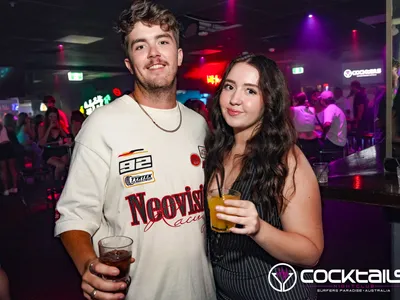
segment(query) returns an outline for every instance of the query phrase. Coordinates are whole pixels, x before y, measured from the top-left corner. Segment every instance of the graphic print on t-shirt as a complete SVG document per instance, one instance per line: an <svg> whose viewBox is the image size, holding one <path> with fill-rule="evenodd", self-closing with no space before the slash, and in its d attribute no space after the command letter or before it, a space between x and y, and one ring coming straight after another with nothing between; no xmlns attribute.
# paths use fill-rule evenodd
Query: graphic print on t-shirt
<svg viewBox="0 0 400 300"><path fill-rule="evenodd" d="M185 225L202 220L204 217L204 196L203 194L204 188L201 183L198 190L193 190L187 185L184 192L164 196L160 198L155 197L151 198L147 197L145 192L141 192L129 195L125 198L128 202L132 213L132 219L131 226L137 226L141 224L146 224L144 231L150 230L153 225L158 222L164 222L169 227L178 228Z"/></svg>
<svg viewBox="0 0 400 300"><path fill-rule="evenodd" d="M118 156L125 158L119 162L119 173L122 177L123 183L126 188L131 188L138 185L141 185L156 182L153 169L152 171L153 163L152 156L148 152L143 149L137 149L124 153Z"/></svg>

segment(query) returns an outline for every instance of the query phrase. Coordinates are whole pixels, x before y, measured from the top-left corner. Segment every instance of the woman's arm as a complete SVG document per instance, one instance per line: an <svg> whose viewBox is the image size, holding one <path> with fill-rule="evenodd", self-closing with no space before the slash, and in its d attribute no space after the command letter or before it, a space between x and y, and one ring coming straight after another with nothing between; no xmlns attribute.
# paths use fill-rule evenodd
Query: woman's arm
<svg viewBox="0 0 400 300"><path fill-rule="evenodd" d="M39 139L39 145L44 146L46 145L48 138L52 128L50 125L49 128L45 129L44 125L39 125L38 131Z"/></svg>
<svg viewBox="0 0 400 300"><path fill-rule="evenodd" d="M216 214L219 219L226 220L238 224L243 225L243 229L234 227L229 230L233 233L248 235L267 252L279 260L290 264L302 266L313 266L317 264L322 253L324 246L321 210L321 202L318 184L314 173L305 157L296 146L293 152L288 157L289 173L284 186L284 195L288 201L286 208L280 217L282 222L283 230L278 229L260 219L259 215L253 202L245 200L224 200L225 206L217 206L216 210L221 213ZM296 186L295 194L293 191L293 173ZM294 154L297 158L297 167L295 172L295 163Z"/></svg>
<svg viewBox="0 0 400 300"><path fill-rule="evenodd" d="M252 238L271 255L280 260L285 262L303 266L315 266L318 262L323 251L324 244L322 220L321 203L319 188L314 172L305 157L297 147L288 157L289 171L289 175L286 180L284 191L284 195L289 201L286 208L281 216L281 220L283 227L283 231L276 228L264 221L260 220L260 229ZM297 156L297 167L295 172L294 172L295 164L294 154ZM294 181L296 189L293 194L293 172L294 174Z"/></svg>

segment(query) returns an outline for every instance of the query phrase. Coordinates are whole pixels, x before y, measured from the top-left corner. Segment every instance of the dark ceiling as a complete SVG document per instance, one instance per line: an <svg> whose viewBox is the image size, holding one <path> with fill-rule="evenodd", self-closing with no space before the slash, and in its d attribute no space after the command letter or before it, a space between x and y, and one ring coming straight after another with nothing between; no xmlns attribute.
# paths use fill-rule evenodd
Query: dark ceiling
<svg viewBox="0 0 400 300"><path fill-rule="evenodd" d="M275 55L296 47L296 34L309 13L314 14L324 27L325 46L331 50L341 48L351 36L351 29L357 29L363 42L372 45L385 42L384 24L366 25L356 20L385 13L385 0L376 0L368 2L364 0L203 0L160 0L159 2L169 8L186 23L200 18L202 25L214 24L212 28L242 24L238 27L218 32L211 32L206 36L196 35L183 40L186 64L197 61L200 57L190 53L207 49L214 49L222 52L206 57L211 60L223 58L228 59L243 51L267 52L269 48L276 48ZM20 67L26 70L77 70L97 72L119 72L124 70L118 36L113 32L113 25L121 10L129 5L130 0L0 0L0 34L1 38L0 57L0 66ZM99 37L104 39L89 45L63 43L65 49L60 52L58 39L72 34Z"/></svg>

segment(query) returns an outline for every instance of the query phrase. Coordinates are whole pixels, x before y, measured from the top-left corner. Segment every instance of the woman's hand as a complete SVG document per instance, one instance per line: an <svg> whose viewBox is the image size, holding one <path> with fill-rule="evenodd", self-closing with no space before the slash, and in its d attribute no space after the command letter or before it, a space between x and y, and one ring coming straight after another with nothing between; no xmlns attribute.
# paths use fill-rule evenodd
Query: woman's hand
<svg viewBox="0 0 400 300"><path fill-rule="evenodd" d="M230 232L238 234L248 235L252 236L257 234L260 229L260 219L257 211L255 206L253 202L246 200L225 200L224 203L225 206L217 206L216 209L217 213L217 217L222 220L228 221L233 223L238 224L243 226L243 228L236 228L234 227L230 229Z"/></svg>

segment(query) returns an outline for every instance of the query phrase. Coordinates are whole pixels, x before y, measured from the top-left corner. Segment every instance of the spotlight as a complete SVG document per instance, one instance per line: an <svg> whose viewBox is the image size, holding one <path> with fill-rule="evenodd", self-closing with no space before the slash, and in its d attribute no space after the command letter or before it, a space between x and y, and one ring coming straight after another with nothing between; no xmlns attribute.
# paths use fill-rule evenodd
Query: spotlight
<svg viewBox="0 0 400 300"><path fill-rule="evenodd" d="M308 15L309 18L313 18L313 15L311 14Z"/></svg>
<svg viewBox="0 0 400 300"><path fill-rule="evenodd" d="M57 46L59 47L57 48L63 49L63 45L61 44Z"/></svg>
<svg viewBox="0 0 400 300"><path fill-rule="evenodd" d="M355 33L358 31L354 29L353 28L352 32Z"/></svg>

